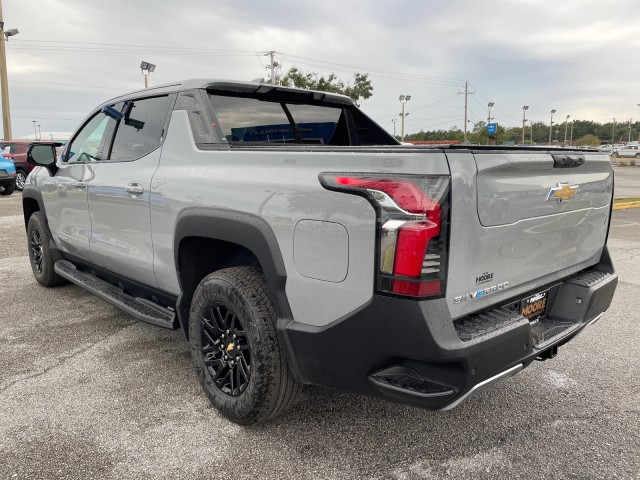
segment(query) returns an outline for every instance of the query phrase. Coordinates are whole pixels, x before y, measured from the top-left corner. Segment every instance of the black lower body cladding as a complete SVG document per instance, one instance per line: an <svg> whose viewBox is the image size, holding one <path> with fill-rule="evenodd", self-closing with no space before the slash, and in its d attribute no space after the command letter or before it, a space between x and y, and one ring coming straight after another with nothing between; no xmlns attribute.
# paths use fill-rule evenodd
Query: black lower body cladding
<svg viewBox="0 0 640 480"><path fill-rule="evenodd" d="M617 282L606 248L599 265L556 283L544 318L531 322L516 312L509 320L481 330L474 336L460 330L476 321L482 321L479 315L452 320L445 300L415 301L375 295L369 304L350 315L322 328L310 326L281 319L279 326L280 334L286 345L294 374L303 382L372 395L393 401L429 409L443 409L456 404L470 393L494 380L518 371L537 359L553 358L558 347L574 337L589 324L598 319L610 305ZM497 305L495 311L481 315L485 319L506 312L502 305ZM546 336L539 334L542 328L548 329Z"/></svg>

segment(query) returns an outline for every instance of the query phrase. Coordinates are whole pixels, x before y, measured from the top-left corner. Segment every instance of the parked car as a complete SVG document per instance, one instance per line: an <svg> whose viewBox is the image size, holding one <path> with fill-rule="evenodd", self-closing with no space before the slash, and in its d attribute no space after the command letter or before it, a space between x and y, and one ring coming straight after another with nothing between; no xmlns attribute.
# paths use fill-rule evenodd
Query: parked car
<svg viewBox="0 0 640 480"><path fill-rule="evenodd" d="M38 142L13 140L11 141L0 141L0 151L2 151L2 156L13 160L16 169L15 188L21 191L23 190L27 176L33 169L36 165L27 161L27 151L29 146L34 143L40 143L48 145L53 145L58 153L60 151L63 144L58 142Z"/></svg>
<svg viewBox="0 0 640 480"><path fill-rule="evenodd" d="M613 147L612 146L611 144L603 144L605 145L601 145L598 147L598 151L602 152L606 152L608 153L612 152Z"/></svg>
<svg viewBox="0 0 640 480"><path fill-rule="evenodd" d="M0 195L10 195L14 192L16 179L16 171L15 167L14 162L10 159L0 156Z"/></svg>
<svg viewBox="0 0 640 480"><path fill-rule="evenodd" d="M617 158L640 158L640 145L628 145L624 147L617 150L612 153L612 157Z"/></svg>

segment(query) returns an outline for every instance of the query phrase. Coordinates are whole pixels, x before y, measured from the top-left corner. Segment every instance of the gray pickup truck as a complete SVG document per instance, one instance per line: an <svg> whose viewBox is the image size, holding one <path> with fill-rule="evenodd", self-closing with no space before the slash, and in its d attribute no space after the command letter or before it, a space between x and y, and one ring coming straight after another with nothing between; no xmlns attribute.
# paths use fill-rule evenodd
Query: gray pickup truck
<svg viewBox="0 0 640 480"><path fill-rule="evenodd" d="M241 424L261 423L291 406L303 383L333 387L434 410L447 410L496 380L515 374L533 361L553 358L560 347L602 316L610 304L618 281L606 245L612 206L613 172L606 154L576 150L483 146L419 147L403 146L359 110L347 97L327 93L240 82L192 80L119 96L94 109L58 156L50 145L32 145L28 158L39 165L28 177L22 197L32 271L40 284L50 288L70 280L141 320L166 328L181 328L190 342L197 376L212 404L227 418Z"/></svg>

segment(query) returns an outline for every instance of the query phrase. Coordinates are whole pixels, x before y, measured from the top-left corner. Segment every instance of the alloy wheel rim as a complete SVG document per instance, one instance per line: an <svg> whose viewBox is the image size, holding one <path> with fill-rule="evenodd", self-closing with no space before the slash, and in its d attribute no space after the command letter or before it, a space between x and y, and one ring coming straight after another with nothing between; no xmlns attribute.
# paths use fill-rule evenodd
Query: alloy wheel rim
<svg viewBox="0 0 640 480"><path fill-rule="evenodd" d="M38 273L42 273L43 269L43 250L40 232L37 228L32 229L30 246L33 257L33 263L35 268Z"/></svg>
<svg viewBox="0 0 640 480"><path fill-rule="evenodd" d="M202 354L205 365L212 378L214 384L220 391L232 397L237 397L245 391L248 385L251 374L251 351L247 336L240 318L232 308L222 302L214 302L206 308L201 321L201 336Z"/></svg>
<svg viewBox="0 0 640 480"><path fill-rule="evenodd" d="M26 181L26 177L24 173L20 172L19 171L16 175L16 185L19 190L23 189Z"/></svg>

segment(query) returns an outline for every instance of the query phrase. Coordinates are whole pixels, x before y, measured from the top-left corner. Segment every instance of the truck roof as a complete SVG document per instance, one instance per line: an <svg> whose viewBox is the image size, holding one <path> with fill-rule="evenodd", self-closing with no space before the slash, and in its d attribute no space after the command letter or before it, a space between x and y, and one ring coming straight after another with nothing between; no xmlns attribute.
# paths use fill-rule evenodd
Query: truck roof
<svg viewBox="0 0 640 480"><path fill-rule="evenodd" d="M352 99L344 95L334 93L261 83L219 79L201 78L195 78L151 87L130 92L108 100L103 105L113 103L114 101L125 100L130 97L137 96L141 93L154 94L160 94L191 90L194 89L204 89L225 91L250 94L254 93L259 94L265 94L271 92L294 93L308 95L310 100L319 101L325 101L347 105L353 105L354 103Z"/></svg>

